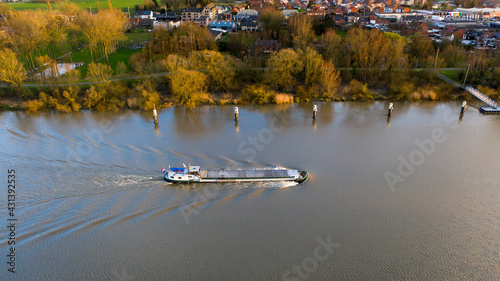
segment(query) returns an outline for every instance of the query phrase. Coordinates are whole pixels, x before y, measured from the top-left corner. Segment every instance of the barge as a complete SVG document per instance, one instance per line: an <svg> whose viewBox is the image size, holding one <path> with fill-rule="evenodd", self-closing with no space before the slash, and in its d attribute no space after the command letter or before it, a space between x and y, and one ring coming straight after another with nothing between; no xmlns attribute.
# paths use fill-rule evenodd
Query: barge
<svg viewBox="0 0 500 281"><path fill-rule="evenodd" d="M170 168L165 171L164 179L168 182L179 183L205 183L228 182L252 182L275 181L294 181L300 183L308 179L309 175L307 171L295 170L276 166L268 168L244 169L232 169L222 168L210 170L211 169L201 169L200 166L193 166L189 165L189 167L179 168Z"/></svg>

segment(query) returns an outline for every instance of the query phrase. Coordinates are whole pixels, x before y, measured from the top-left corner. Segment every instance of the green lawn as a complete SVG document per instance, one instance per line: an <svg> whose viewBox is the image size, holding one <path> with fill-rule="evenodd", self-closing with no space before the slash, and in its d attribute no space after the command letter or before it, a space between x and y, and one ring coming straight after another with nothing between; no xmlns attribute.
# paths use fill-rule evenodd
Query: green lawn
<svg viewBox="0 0 500 281"><path fill-rule="evenodd" d="M460 82L458 78L459 74L462 70L442 70L439 72L448 78L454 80L456 82Z"/></svg>
<svg viewBox="0 0 500 281"><path fill-rule="evenodd" d="M343 38L345 38L347 34L347 31L335 30L338 35Z"/></svg>
<svg viewBox="0 0 500 281"><path fill-rule="evenodd" d="M89 63L91 60L91 56L89 48L82 48L82 49L72 52L71 54L62 58L61 57L61 61L67 62L71 62L71 61L76 63L77 62Z"/></svg>
<svg viewBox="0 0 500 281"><path fill-rule="evenodd" d="M134 5L143 3L143 0L111 0L111 3L114 8L119 8L123 10L129 8L133 13ZM44 3L37 3L24 2L20 3L13 3L7 4L14 9L22 10L23 9L47 9L47 5ZM78 6L82 8L89 9L91 6L94 11L97 7L97 3L98 1L101 7L107 7L107 0L102 1L92 0L70 0L71 2L75 2ZM57 4L52 4L52 8L57 8Z"/></svg>
<svg viewBox="0 0 500 281"><path fill-rule="evenodd" d="M131 70L131 67L128 62L130 58L133 54L141 51L141 49L137 49L121 48L114 53L110 55L109 56L109 63L113 70L114 71L115 71L117 63L120 61L126 62L124 63L127 64L129 70ZM104 63L105 63L104 59L103 59L99 62Z"/></svg>
<svg viewBox="0 0 500 281"><path fill-rule="evenodd" d="M119 61L123 61L127 66L130 72L131 68L129 64L129 60L132 55L133 54L142 50L140 49L136 49L122 48L109 55L109 63L114 72L116 70L116 66ZM85 62L85 64L78 68L81 72L81 77L85 80L87 73L88 69L88 65L90 62L90 53L88 47L73 54L72 53L73 62ZM106 64L105 58L99 59L99 63Z"/></svg>
<svg viewBox="0 0 500 281"><path fill-rule="evenodd" d="M127 38L128 39L124 42L125 44L125 45L143 42L149 41L151 37L151 32L146 32L135 32L125 33L125 35Z"/></svg>
<svg viewBox="0 0 500 281"><path fill-rule="evenodd" d="M91 54L89 48L85 47L61 58L59 61L69 63L71 62L76 63L84 63L84 65L79 68L83 79L85 78L87 73L88 65L91 61ZM132 67L128 64L131 55L137 52L141 52L141 49L132 49L123 47L119 49L113 53L109 55L109 63L114 72L116 70L116 66L119 61L124 61L130 71ZM123 45L127 45L130 43L135 43L149 41L151 34L150 32L133 32L124 34L127 38ZM98 61L101 63L105 63L105 58L102 58Z"/></svg>
<svg viewBox="0 0 500 281"><path fill-rule="evenodd" d="M229 40L231 36L232 35L229 34L225 35L225 37L221 40L219 41L221 42L225 42L226 44Z"/></svg>

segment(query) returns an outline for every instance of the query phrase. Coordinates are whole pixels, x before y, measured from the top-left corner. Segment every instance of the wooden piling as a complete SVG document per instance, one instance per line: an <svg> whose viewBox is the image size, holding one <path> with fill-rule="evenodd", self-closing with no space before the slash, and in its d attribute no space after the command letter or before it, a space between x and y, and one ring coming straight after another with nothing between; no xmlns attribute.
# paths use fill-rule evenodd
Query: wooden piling
<svg viewBox="0 0 500 281"><path fill-rule="evenodd" d="M238 107L235 107L235 121L238 122L239 116L239 114Z"/></svg>
<svg viewBox="0 0 500 281"><path fill-rule="evenodd" d="M392 114L393 108L393 103L391 103L389 104L388 113L389 118Z"/></svg>
<svg viewBox="0 0 500 281"><path fill-rule="evenodd" d="M313 105L313 119L316 119L317 111L317 105Z"/></svg>
<svg viewBox="0 0 500 281"><path fill-rule="evenodd" d="M158 115L154 104L153 115L154 119L154 123L157 124L158 122Z"/></svg>
<svg viewBox="0 0 500 281"><path fill-rule="evenodd" d="M467 106L467 102L465 101L463 101L462 104L460 115L463 115L466 107Z"/></svg>

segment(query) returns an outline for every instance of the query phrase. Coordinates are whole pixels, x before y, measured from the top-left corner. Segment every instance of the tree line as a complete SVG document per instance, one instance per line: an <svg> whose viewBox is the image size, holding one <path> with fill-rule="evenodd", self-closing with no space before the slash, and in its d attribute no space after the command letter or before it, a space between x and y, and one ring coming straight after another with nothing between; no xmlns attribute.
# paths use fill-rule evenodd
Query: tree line
<svg viewBox="0 0 500 281"><path fill-rule="evenodd" d="M1 7L6 17L2 23L4 29L0 41L0 55L3 61L11 62L4 65L2 80L17 87L22 92L21 82L25 76L30 77L46 73L42 70L49 69L52 77L60 76L57 66L57 50L67 51L71 59L71 52L83 48L89 48L92 61L96 62L102 57L109 64L108 56L125 38L124 34L127 19L120 10L114 9L109 0L107 9L100 8L94 13L82 10L75 4L71 2L64 2L59 5L57 10L53 9L48 0L48 11L36 10L5 10L5 6Z"/></svg>
<svg viewBox="0 0 500 281"><path fill-rule="evenodd" d="M339 100L372 100L376 98L388 98L405 100L445 98L453 90L435 79L434 69L445 67L469 67L468 82L478 82L497 91L500 84L500 72L492 67L500 65L499 52L466 49L457 41L436 43L418 32L406 38L394 33L352 27L347 31L336 28L328 17L320 21L302 14L296 14L286 21L278 10L272 7L265 8L259 16L262 32L230 34L228 39L217 42L206 28L193 23L186 23L175 29L155 28L151 33L151 39L141 51L133 54L128 62L134 73L128 73L126 62L120 62L114 70L110 68L108 57L124 38L126 19L121 12L112 8L110 4L94 13L82 11L70 3L63 3L58 10L9 12L5 23L9 31L1 38L0 65L0 80L15 87L17 94L23 94L22 82L43 68L51 68L57 78L56 47L62 44L70 44L72 49L87 48L91 52L92 62L88 67L86 78L99 83L82 90L74 85L80 78L79 70L73 70L58 79L70 85L65 89L54 88L28 97L35 98L28 105L32 112L44 108L60 111L71 111L83 108L102 110L111 110L125 107L149 109L155 105L173 103L189 107L202 103L276 103L316 99ZM143 79L132 83L121 82L111 83L111 77L130 74L141 76L162 72L170 73L161 80ZM253 54L248 50L259 40L276 40L279 50L269 55ZM413 68L421 68L425 71L414 72Z"/></svg>

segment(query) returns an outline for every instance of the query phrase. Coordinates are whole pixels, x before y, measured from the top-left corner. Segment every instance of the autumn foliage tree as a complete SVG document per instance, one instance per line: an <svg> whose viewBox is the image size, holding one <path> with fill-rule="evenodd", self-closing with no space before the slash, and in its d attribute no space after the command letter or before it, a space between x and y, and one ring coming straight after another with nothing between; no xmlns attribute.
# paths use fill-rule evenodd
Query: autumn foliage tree
<svg viewBox="0 0 500 281"><path fill-rule="evenodd" d="M288 49L283 49L277 53L272 55L268 61L268 68L265 75L267 84L277 90L281 89L285 89L293 87L297 83L296 77L302 69L302 62L299 56L295 51Z"/></svg>
<svg viewBox="0 0 500 281"><path fill-rule="evenodd" d="M26 72L22 63L18 59L15 53L10 49L2 49L0 52L0 80L6 84L15 86L22 93L22 88L23 82L26 78Z"/></svg>
<svg viewBox="0 0 500 281"><path fill-rule="evenodd" d="M188 108L192 108L205 98L206 92L206 75L194 70L190 70L180 69L168 77L171 95L174 101Z"/></svg>
<svg viewBox="0 0 500 281"><path fill-rule="evenodd" d="M308 47L305 51L299 50L298 55L301 57L303 69L303 80L306 87L310 87L316 84L319 79L321 74L322 58L315 50Z"/></svg>
<svg viewBox="0 0 500 281"><path fill-rule="evenodd" d="M330 98L333 98L335 95L341 82L341 76L339 71L335 69L334 63L330 61L323 61L322 63L320 77L319 76L320 86L320 94L321 94Z"/></svg>
<svg viewBox="0 0 500 281"><path fill-rule="evenodd" d="M152 40L146 47L150 50L145 53L149 56L147 60L153 60L157 58L161 58L165 59L168 55L173 53L188 56L192 51L211 50L216 50L215 39L206 28L203 28L196 24L187 21L180 26L171 30L169 30L162 28L155 29L152 33Z"/></svg>
<svg viewBox="0 0 500 281"><path fill-rule="evenodd" d="M345 40L349 49L352 66L356 68L359 78L365 82L370 82L377 81L387 70L394 69L400 69L405 62L404 48L405 44L404 40L400 37L391 36L391 34L387 35L376 29L369 30L364 30L360 28L353 28L349 30Z"/></svg>
<svg viewBox="0 0 500 281"><path fill-rule="evenodd" d="M10 39L14 49L20 56L24 58L27 63L28 70L34 70L36 67L36 56L40 56L40 47L45 45L43 41L46 41L45 16L42 11L38 10L36 11L27 10L23 11L14 11L10 12L6 20L6 24L8 28Z"/></svg>
<svg viewBox="0 0 500 281"><path fill-rule="evenodd" d="M426 64L426 60L430 57L432 58L435 54L436 51L433 46L432 41L429 37L425 36L420 33L416 33L411 37L411 41L409 45L409 50L410 60L414 67L429 67Z"/></svg>
<svg viewBox="0 0 500 281"><path fill-rule="evenodd" d="M258 18L259 23L262 28L264 37L269 38L275 39L279 39L279 35L281 30L283 30L284 17L282 11L278 10L271 6L268 6L261 11Z"/></svg>
<svg viewBox="0 0 500 281"><path fill-rule="evenodd" d="M193 69L202 71L206 76L208 89L214 92L223 92L233 90L235 82L234 80L235 74L235 62L228 56L223 56L220 52L206 50L200 51L192 52L189 58L189 61Z"/></svg>
<svg viewBox="0 0 500 281"><path fill-rule="evenodd" d="M107 9L101 9L95 14L88 12L81 13L75 20L75 24L87 43L91 53L92 60L96 62L98 58L95 53L96 48L104 58L109 65L109 61L108 57L111 51L117 44L125 39L124 30L125 32L125 25L127 21L121 10L110 7Z"/></svg>
<svg viewBox="0 0 500 281"><path fill-rule="evenodd" d="M313 26L312 18L304 14L296 13L291 16L288 20L287 28L291 35L293 45L295 49L299 49L304 50L311 45L314 37L314 33L312 28Z"/></svg>
<svg viewBox="0 0 500 281"><path fill-rule="evenodd" d="M331 29L327 29L327 31L322 35L321 40L322 46L320 50L325 60L331 61L335 66L340 67L345 67L349 66L350 62L349 51L345 44L344 40L339 36L335 30Z"/></svg>

